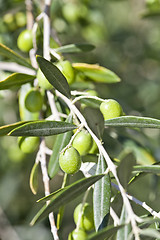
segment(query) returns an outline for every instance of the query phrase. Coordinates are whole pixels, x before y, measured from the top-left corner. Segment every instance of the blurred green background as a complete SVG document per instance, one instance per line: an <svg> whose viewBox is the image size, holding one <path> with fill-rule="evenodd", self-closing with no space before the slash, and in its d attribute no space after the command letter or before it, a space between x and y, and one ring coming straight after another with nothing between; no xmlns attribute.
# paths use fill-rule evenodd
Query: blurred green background
<svg viewBox="0 0 160 240"><path fill-rule="evenodd" d="M89 42L95 45L96 49L91 52L65 56L73 62L97 63L113 71L123 80L117 84L96 84L95 87L100 97L105 98L114 98L120 102L126 115L131 115L146 116L160 119L160 10L160 4L153 8L148 1L142 0L71 0L53 0L51 8L51 20L53 29L57 32L59 39L62 44ZM39 181L40 188L36 196L33 195L29 187L29 177L34 161L36 154L23 154L19 149L17 145L17 139L13 137L2 137L0 140L0 237L4 231L1 226L5 225L9 235L5 239L17 239L27 240L36 239L43 240L52 238L49 228L48 220L42 222L34 227L29 227L29 222L40 207L36 204L36 200L44 195L42 181L40 176ZM152 130L146 129L139 131L128 129L110 129L105 131L105 137L104 141L108 151L112 158L117 158L126 149L130 149L138 163L148 164L156 161L160 161L160 134L159 130ZM25 28L25 22L19 25L15 17L17 13L21 12L25 16L25 3L21 0L0 0L0 42L6 45L26 57L29 57L18 50L16 42L18 34ZM129 190L133 195L142 201L146 201L150 206L159 212L159 176L148 175L139 181ZM6 90L0 92L0 125L12 123L19 120L18 102L17 97L19 92L15 91ZM72 216L73 209L80 200L70 203L66 211L61 231L62 239L66 239L66 234L74 228ZM51 181L51 189L56 190L61 186L62 176L58 176ZM43 7L41 1L35 0L34 3L35 11L34 13L36 17ZM133 204L135 211L140 215L146 213L143 209ZM2 80L10 73L0 70L0 80ZM15 230L19 235L15 236L9 230L12 225L11 231ZM8 61L5 58L0 56L0 61ZM71 177L71 181L74 181L77 176Z"/></svg>

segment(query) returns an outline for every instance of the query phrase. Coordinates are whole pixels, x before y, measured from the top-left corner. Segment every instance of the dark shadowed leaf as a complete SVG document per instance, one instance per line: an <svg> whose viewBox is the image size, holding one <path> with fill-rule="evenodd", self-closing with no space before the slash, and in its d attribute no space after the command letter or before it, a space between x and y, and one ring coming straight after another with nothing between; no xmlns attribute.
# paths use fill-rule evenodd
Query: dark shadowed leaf
<svg viewBox="0 0 160 240"><path fill-rule="evenodd" d="M104 67L94 64L78 63L74 63L73 66L76 70L83 72L85 76L89 78L91 80L95 82L111 83L115 83L120 81L120 78L114 73L110 70Z"/></svg>
<svg viewBox="0 0 160 240"><path fill-rule="evenodd" d="M109 226L103 229L96 233L91 234L85 239L88 240L105 240L109 239L112 235L116 234L117 231L125 225L120 225L115 227L113 226Z"/></svg>
<svg viewBox="0 0 160 240"><path fill-rule="evenodd" d="M118 167L117 172L119 179L123 187L126 189L128 185L128 183L131 177L132 169L133 171L133 166L136 165L136 161L132 154L128 154L123 160L122 159Z"/></svg>
<svg viewBox="0 0 160 240"><path fill-rule="evenodd" d="M88 124L91 129L99 139L101 139L103 135L104 127L104 119L102 114L99 109L89 107L85 107L83 111L84 112L82 112L85 117Z"/></svg>
<svg viewBox="0 0 160 240"><path fill-rule="evenodd" d="M39 65L41 70L47 79L55 88L57 90L67 97L70 98L71 96L69 87L68 83L66 79L59 69L53 64L42 57L41 56L37 56L37 61Z"/></svg>
<svg viewBox="0 0 160 240"><path fill-rule="evenodd" d="M6 57L14 62L18 63L24 66L31 68L33 68L31 64L27 61L26 60L26 59L21 56L6 46L1 43L0 44L0 55L2 55Z"/></svg>
<svg viewBox="0 0 160 240"><path fill-rule="evenodd" d="M64 188L59 191L58 193L54 194L54 193L50 195L45 198L43 198L43 200L47 200L51 198L50 203L47 205L43 206L43 207L36 215L31 222L31 225L33 225L39 220L43 219L43 218L48 216L49 213L53 211L53 212L57 210L61 207L73 200L79 196L84 192L93 184L104 176L104 174L100 174L102 175L98 175L87 178L83 178Z"/></svg>
<svg viewBox="0 0 160 240"><path fill-rule="evenodd" d="M9 133L9 135L14 136L46 136L55 135L70 131L76 129L76 126L70 123L63 122L59 121L53 121L43 120L41 121L35 121L30 123L24 124L21 128L21 126L15 129Z"/></svg>
<svg viewBox="0 0 160 240"><path fill-rule="evenodd" d="M14 124L5 125L0 127L0 136L2 136L6 135L11 131L16 128L29 122L31 121L19 121L21 122L12 123Z"/></svg>
<svg viewBox="0 0 160 240"><path fill-rule="evenodd" d="M160 130L160 120L152 118L145 117L129 116L124 116L120 117L107 120L105 120L105 126L120 127L126 127L143 128L159 128Z"/></svg>
<svg viewBox="0 0 160 240"><path fill-rule="evenodd" d="M8 77L5 79L1 81L0 82L0 90L8 89L17 85L19 86L29 82L32 82L35 78L35 76L21 73L14 73L12 74Z"/></svg>
<svg viewBox="0 0 160 240"><path fill-rule="evenodd" d="M109 215L110 209L111 188L111 186L110 177L107 173L102 179L95 183L93 195L94 216L95 227L96 231L99 231L101 229L106 227L108 222ZM97 165L96 174L99 174L104 173L107 167L106 162L103 157L104 156L99 155L98 163Z"/></svg>
<svg viewBox="0 0 160 240"><path fill-rule="evenodd" d="M78 44L73 44L65 45L61 47L55 49L56 52L63 53L72 53L85 52L92 51L95 47L94 45L90 44L82 43L82 44L80 43Z"/></svg>
<svg viewBox="0 0 160 240"><path fill-rule="evenodd" d="M37 194L38 186L38 177L39 163L34 162L36 163L33 165L32 171L31 169L30 180L30 187L33 194Z"/></svg>
<svg viewBox="0 0 160 240"><path fill-rule="evenodd" d="M56 138L55 144L54 145L52 154L49 160L48 171L50 177L53 178L55 176L59 169L59 155L61 151L69 142L72 135L72 131L69 131L63 134L58 135ZM72 116L70 115L66 121L66 122L71 123L72 121Z"/></svg>

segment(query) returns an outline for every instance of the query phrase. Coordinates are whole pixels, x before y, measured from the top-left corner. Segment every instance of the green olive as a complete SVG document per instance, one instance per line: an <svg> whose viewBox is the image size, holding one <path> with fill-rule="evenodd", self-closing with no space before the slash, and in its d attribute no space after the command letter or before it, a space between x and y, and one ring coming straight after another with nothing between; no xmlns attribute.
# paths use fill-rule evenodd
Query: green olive
<svg viewBox="0 0 160 240"><path fill-rule="evenodd" d="M103 115L105 120L115 118L120 116L123 115L123 111L121 106L116 100L112 99L108 99L108 100L103 101L100 106L100 111L101 111Z"/></svg>
<svg viewBox="0 0 160 240"><path fill-rule="evenodd" d="M68 84L72 84L74 81L75 80L74 75L74 70L71 64L68 60L64 60L66 61L59 61L56 65L65 77L67 80Z"/></svg>
<svg viewBox="0 0 160 240"><path fill-rule="evenodd" d="M17 42L18 47L21 51L25 52L29 52L32 49L33 45L33 39L32 32L33 31L29 30L25 29L27 30L22 31L18 37Z"/></svg>
<svg viewBox="0 0 160 240"><path fill-rule="evenodd" d="M18 137L18 142L19 148L20 148L22 152L27 153L31 153L35 151L38 147L40 141L39 137L26 137L22 136L24 137Z"/></svg>
<svg viewBox="0 0 160 240"><path fill-rule="evenodd" d="M68 174L73 174L80 170L81 164L81 158L79 153L75 148L71 146L71 147L67 149L63 152L60 154L59 159L59 164L61 168L64 172Z"/></svg>
<svg viewBox="0 0 160 240"><path fill-rule="evenodd" d="M41 110L42 108L43 102L43 98L40 92L37 90L33 88L32 89L31 88L27 94L26 93L25 100L25 106L28 111L33 112L37 112Z"/></svg>
<svg viewBox="0 0 160 240"><path fill-rule="evenodd" d="M39 85L42 89L49 90L51 90L53 87L50 83L46 78L43 73L39 68L37 72L37 77Z"/></svg>
<svg viewBox="0 0 160 240"><path fill-rule="evenodd" d="M77 134L74 139L72 145L80 154L80 155L84 155L88 154L88 153L92 146L92 140L93 142L91 135L87 132L89 131L85 131L83 130Z"/></svg>
<svg viewBox="0 0 160 240"><path fill-rule="evenodd" d="M94 154L98 153L98 148L96 143L93 139L93 141L90 151L89 149L89 154Z"/></svg>
<svg viewBox="0 0 160 240"><path fill-rule="evenodd" d="M93 229L94 227L94 226L93 209L91 205L89 203L85 203L82 209L82 203L81 203L75 208L74 213L74 220L76 225L78 222L78 218L81 217L80 224L80 228L84 229L85 231L89 231ZM82 216L81 214L82 211Z"/></svg>
<svg viewBox="0 0 160 240"><path fill-rule="evenodd" d="M15 20L18 27L24 27L26 24L26 16L24 12L17 12L15 15Z"/></svg>
<svg viewBox="0 0 160 240"><path fill-rule="evenodd" d="M77 231L76 229L74 230L69 234L68 239L69 240L85 240L87 237L87 235L85 231L81 229L80 229Z"/></svg>

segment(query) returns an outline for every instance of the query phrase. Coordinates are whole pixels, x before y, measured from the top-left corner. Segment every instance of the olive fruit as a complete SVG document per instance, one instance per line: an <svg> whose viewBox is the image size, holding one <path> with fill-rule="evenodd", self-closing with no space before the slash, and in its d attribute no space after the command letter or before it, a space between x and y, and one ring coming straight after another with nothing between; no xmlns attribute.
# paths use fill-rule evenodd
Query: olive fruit
<svg viewBox="0 0 160 240"><path fill-rule="evenodd" d="M18 142L19 148L20 148L22 152L26 153L30 153L34 152L37 148L39 144L40 140L39 137L26 137L22 136L24 137L18 137Z"/></svg>
<svg viewBox="0 0 160 240"><path fill-rule="evenodd" d="M17 44L19 49L24 52L28 52L32 49L33 45L32 39L33 41L32 32L31 30L27 30L27 29L23 31L19 34L17 41Z"/></svg>
<svg viewBox="0 0 160 240"><path fill-rule="evenodd" d="M37 74L38 83L41 88L45 90L51 90L53 87L50 83L46 78L43 73L40 69L38 69Z"/></svg>
<svg viewBox="0 0 160 240"><path fill-rule="evenodd" d="M18 27L24 27L26 24L26 16L24 12L17 12L15 15L15 20Z"/></svg>
<svg viewBox="0 0 160 240"><path fill-rule="evenodd" d="M118 117L122 115L123 115L123 111L121 106L116 100L112 99L108 99L108 100L103 101L100 106L100 111L101 111L103 115L105 120Z"/></svg>
<svg viewBox="0 0 160 240"><path fill-rule="evenodd" d="M94 223L93 210L92 206L88 203L85 203L82 209L82 203L81 203L75 208L74 213L74 221L76 225L78 222L78 218L81 216L80 225L80 228L84 229L85 231L89 231L93 229L94 227ZM82 211L82 215L81 215L81 211Z"/></svg>
<svg viewBox="0 0 160 240"><path fill-rule="evenodd" d="M25 100L25 106L28 111L33 112L37 112L41 110L42 108L43 102L43 98L40 92L40 91L37 90L33 88L32 89L31 88L27 94L26 94L25 98L24 102Z"/></svg>
<svg viewBox="0 0 160 240"><path fill-rule="evenodd" d="M74 81L74 70L71 64L68 60L64 60L66 61L59 61L56 65L65 77L67 80L68 84L72 84Z"/></svg>
<svg viewBox="0 0 160 240"><path fill-rule="evenodd" d="M61 168L65 173L69 174L73 174L75 173L80 169L81 165L81 158L79 153L75 148L71 146L72 147L70 147L64 151L65 152L60 153L59 160L59 164Z"/></svg>
<svg viewBox="0 0 160 240"><path fill-rule="evenodd" d="M88 90L86 91L87 95L92 96L98 96L97 92L94 90Z"/></svg>
<svg viewBox="0 0 160 240"><path fill-rule="evenodd" d="M87 132L89 131L85 131L83 130L77 134L74 139L72 143L72 146L81 154L79 155L84 155L88 154L88 153L92 146L92 140L93 142L91 135Z"/></svg>
<svg viewBox="0 0 160 240"><path fill-rule="evenodd" d="M81 229L77 230L76 229L74 230L69 234L68 239L69 240L85 240L87 237L87 235L85 231Z"/></svg>
<svg viewBox="0 0 160 240"><path fill-rule="evenodd" d="M89 154L94 154L98 153L98 147L95 141L93 139L93 141L90 151L89 149Z"/></svg>

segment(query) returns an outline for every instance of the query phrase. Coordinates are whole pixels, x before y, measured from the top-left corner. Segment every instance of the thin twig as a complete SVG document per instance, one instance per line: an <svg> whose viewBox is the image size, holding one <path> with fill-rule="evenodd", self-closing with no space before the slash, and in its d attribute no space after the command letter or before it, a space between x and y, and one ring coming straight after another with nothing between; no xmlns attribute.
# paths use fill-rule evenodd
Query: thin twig
<svg viewBox="0 0 160 240"><path fill-rule="evenodd" d="M12 63L8 62L1 62L0 66L0 70L4 70L12 72L16 72L21 73L32 75L34 76L35 75L35 71L31 69L20 65L16 63L10 62Z"/></svg>
<svg viewBox="0 0 160 240"><path fill-rule="evenodd" d="M47 95L49 103L51 109L52 115L54 119L55 120L60 121L61 120L60 117L58 110L57 110L54 98L53 94L52 94L48 91L47 90Z"/></svg>

